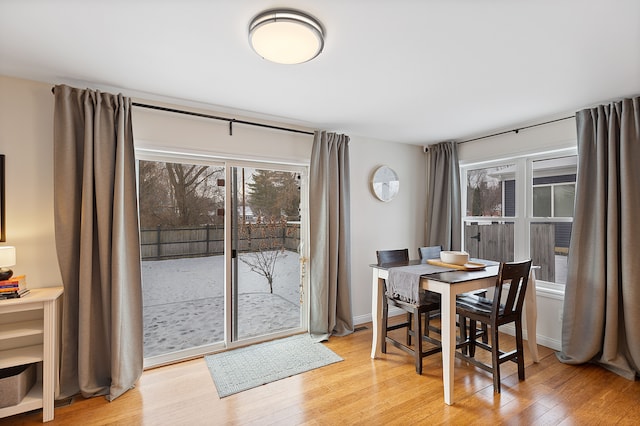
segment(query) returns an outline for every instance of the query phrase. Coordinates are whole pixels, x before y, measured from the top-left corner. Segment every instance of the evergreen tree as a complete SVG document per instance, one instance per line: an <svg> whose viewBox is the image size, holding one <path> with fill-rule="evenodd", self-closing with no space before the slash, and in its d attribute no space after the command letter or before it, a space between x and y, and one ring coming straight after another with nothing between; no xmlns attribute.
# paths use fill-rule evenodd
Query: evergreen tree
<svg viewBox="0 0 640 426"><path fill-rule="evenodd" d="M249 203L254 215L263 216L267 218L276 218L282 216L295 217L299 216L300 192L299 179L297 173L281 171L263 170L257 170L252 176L252 182L247 183Z"/></svg>

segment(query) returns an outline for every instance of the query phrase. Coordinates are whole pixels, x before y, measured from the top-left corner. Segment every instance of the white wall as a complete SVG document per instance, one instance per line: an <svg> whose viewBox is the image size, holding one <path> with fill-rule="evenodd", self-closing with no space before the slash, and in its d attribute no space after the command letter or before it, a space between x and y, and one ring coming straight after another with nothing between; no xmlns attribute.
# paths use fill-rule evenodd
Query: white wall
<svg viewBox="0 0 640 426"><path fill-rule="evenodd" d="M353 314L356 324L371 321L372 269L368 266L376 262L375 250L409 248L411 258L418 258L418 247L424 244L425 214L426 203L425 156L421 147L417 146L369 140L353 137L350 146L351 173L352 281ZM373 172L379 165L387 165L397 172L400 182L400 190L396 198L387 203L379 201L373 194L370 184Z"/></svg>
<svg viewBox="0 0 640 426"><path fill-rule="evenodd" d="M5 154L6 168L6 215L7 241L1 245L12 245L16 247L17 263L13 269L15 275L26 274L28 287L32 288L62 285L55 249L54 228L53 183L53 96L51 92L52 85L0 76L0 154Z"/></svg>

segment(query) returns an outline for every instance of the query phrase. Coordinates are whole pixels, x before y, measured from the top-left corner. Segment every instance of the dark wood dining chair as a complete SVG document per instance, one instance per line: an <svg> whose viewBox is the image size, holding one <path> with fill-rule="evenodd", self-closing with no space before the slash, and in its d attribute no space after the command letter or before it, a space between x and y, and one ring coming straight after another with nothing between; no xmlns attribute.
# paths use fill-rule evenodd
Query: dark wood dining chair
<svg viewBox="0 0 640 426"><path fill-rule="evenodd" d="M418 248L418 253L422 263L426 263L427 259L439 259L441 251L442 251L442 247L438 245L439 246L426 246Z"/></svg>
<svg viewBox="0 0 640 426"><path fill-rule="evenodd" d="M412 355L415 360L415 367L418 374L422 374L422 358L441 351L441 342L423 335L422 324L422 315L428 316L430 311L440 309L440 303L439 298L430 297L431 292L420 291L420 300L416 303L409 303L396 298L387 291L387 286L385 281L385 293L382 319L384 335L381 346L382 352L386 353L386 344L388 343ZM378 265L389 264L402 264L409 261L409 253L407 248L399 250L382 250L376 252ZM407 313L406 321L398 324L389 325L388 320L389 305L402 309ZM399 341L388 334L388 332L406 327L406 343ZM435 346L427 351L423 347L423 339ZM412 347L412 336L414 341Z"/></svg>
<svg viewBox="0 0 640 426"><path fill-rule="evenodd" d="M426 263L427 259L439 259L442 248L439 244L438 246L424 246L418 248L418 253L422 263ZM430 311L425 317L425 324L424 331L427 338L429 331L433 331L441 335L441 329L430 324L430 320L440 317L440 306L438 309ZM432 299L435 299L440 297L438 294L433 293Z"/></svg>
<svg viewBox="0 0 640 426"><path fill-rule="evenodd" d="M456 300L456 309L461 326L461 335L466 337L465 345L469 354L456 352L457 356L476 366L492 373L493 379L494 392L500 393L500 365L507 361L516 362L518 367L518 376L520 380L525 380L524 356L522 330L522 311L532 260L518 262L502 262L500 265L492 300L476 295L466 294ZM503 352L499 348L498 326L514 322L516 338L516 349L509 352ZM491 331L491 344L476 341L476 333L471 332L476 329L476 321L488 325ZM475 352L476 346L492 353L492 362L490 366L475 358ZM507 282L509 286L504 303L502 303L504 287ZM466 324L467 317L470 325L468 330Z"/></svg>

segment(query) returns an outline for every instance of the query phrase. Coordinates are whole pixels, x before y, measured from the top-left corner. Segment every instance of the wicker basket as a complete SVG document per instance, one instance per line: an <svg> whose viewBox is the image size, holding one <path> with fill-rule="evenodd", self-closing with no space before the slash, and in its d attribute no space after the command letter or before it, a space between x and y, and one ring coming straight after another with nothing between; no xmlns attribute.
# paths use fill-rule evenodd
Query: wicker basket
<svg viewBox="0 0 640 426"><path fill-rule="evenodd" d="M8 368L0 369L0 408L11 406L19 404L34 384L36 380L36 364L27 364Z"/></svg>

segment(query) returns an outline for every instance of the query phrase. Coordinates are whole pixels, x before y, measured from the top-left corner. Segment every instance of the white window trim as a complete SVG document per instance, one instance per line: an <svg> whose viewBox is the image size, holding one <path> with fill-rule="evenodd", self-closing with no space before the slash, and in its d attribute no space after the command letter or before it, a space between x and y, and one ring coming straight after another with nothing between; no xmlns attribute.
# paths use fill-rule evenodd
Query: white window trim
<svg viewBox="0 0 640 426"><path fill-rule="evenodd" d="M482 161L460 161L459 166L460 171L461 193L463 205L463 210L466 214L466 202L467 198L466 177L467 171L471 169L492 167L511 164L516 166L515 176L516 182L516 217L510 217L505 216L495 217L462 216L461 226L463 230L466 221L502 221L514 223L514 259L526 259L530 257L530 243L529 245L531 223L543 220L547 222L572 222L573 218L560 217L542 218L533 216L532 198L533 194L533 185L527 184L533 181L533 170L532 165L533 161L549 159L561 156L577 155L577 147L566 148L543 151L535 153L530 152ZM544 281L537 279L536 284L539 291L551 294L563 294L565 285L552 282ZM525 194L525 200L519 202L518 194ZM464 247L464 236L461 232L461 247Z"/></svg>

